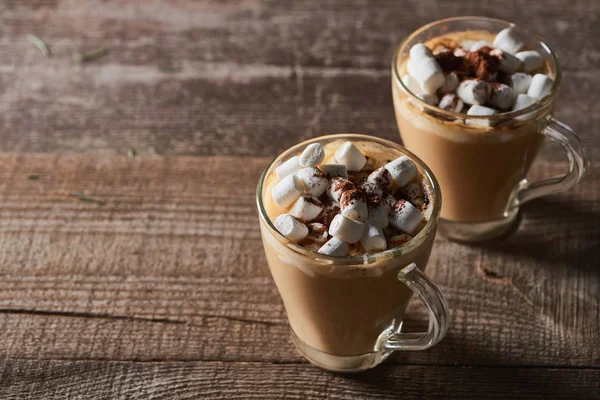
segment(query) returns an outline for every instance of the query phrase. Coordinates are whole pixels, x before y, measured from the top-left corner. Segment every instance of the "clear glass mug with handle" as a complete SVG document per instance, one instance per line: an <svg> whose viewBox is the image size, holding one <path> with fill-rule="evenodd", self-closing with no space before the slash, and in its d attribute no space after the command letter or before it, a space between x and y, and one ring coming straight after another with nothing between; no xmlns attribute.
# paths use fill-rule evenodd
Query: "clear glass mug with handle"
<svg viewBox="0 0 600 400"><path fill-rule="evenodd" d="M298 351L311 362L325 369L340 372L360 371L376 366L396 350L424 350L438 343L445 335L448 325L448 309L446 301L438 287L424 273L434 242L441 205L441 195L437 181L428 167L418 158L397 144L374 137L354 134L342 134L319 137L296 145L281 154L265 169L257 189L257 201L262 240L271 273L283 301L291 328L293 341ZM327 143L351 141L358 147L365 146L383 150L393 159L403 155L409 156L416 165L423 178L423 183L431 189L428 223L413 239L402 245L385 251L357 256L335 257L325 255L290 242L276 230L273 224L273 206L269 191L276 181L274 171L281 163L298 154L310 143ZM402 324L406 308L413 293L417 294L429 311L429 328L424 333L402 333Z"/></svg>
<svg viewBox="0 0 600 400"><path fill-rule="evenodd" d="M450 239L470 242L486 240L502 235L512 227L521 205L535 198L566 191L579 182L585 172L586 162L582 143L573 129L551 116L561 81L561 72L557 56L548 45L535 35L508 22L482 17L460 17L437 21L423 27L408 36L397 48L392 63L392 87L395 112L401 138L405 147L423 159L436 175L440 183L444 198L439 230ZM549 95L525 109L488 116L468 116L470 124L466 124L465 115L443 110L422 101L402 82L410 49L413 45L445 35L466 32L466 36L482 38L492 43L496 33L512 25L524 41L527 48L538 52L546 62L548 75L555 81ZM534 182L527 181L526 176L545 138L556 142L564 148L568 161L568 169L565 175Z"/></svg>

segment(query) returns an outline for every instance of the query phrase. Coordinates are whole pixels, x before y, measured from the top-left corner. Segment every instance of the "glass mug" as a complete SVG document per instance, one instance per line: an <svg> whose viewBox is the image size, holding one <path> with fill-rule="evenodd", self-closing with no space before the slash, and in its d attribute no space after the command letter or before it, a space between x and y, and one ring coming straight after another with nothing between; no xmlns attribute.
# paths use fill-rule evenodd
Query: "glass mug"
<svg viewBox="0 0 600 400"><path fill-rule="evenodd" d="M565 191L574 186L583 176L586 166L583 146L575 131L552 117L554 103L561 81L561 72L556 54L538 37L508 22L482 17L460 17L437 21L423 27L413 33L401 43L395 52L392 64L392 89L396 119L404 146L422 158L433 171L440 182L444 198L440 222L440 230L444 236L455 240L471 242L491 239L507 232L516 220L520 205L535 198ZM465 115L443 110L425 103L412 94L401 80L410 49L414 44L453 32L476 31L488 31L490 44L494 34L510 26L515 27L528 48L538 51L549 67L549 75L555 80L551 93L540 101L522 110L498 114L493 116L469 116L468 120L490 125L478 126L464 124ZM542 144L545 137L560 144L566 152L569 166L566 175L530 183L525 177Z"/></svg>
<svg viewBox="0 0 600 400"><path fill-rule="evenodd" d="M397 144L374 137L355 134L341 134L320 137L295 145L278 156L264 171L257 189L257 200L262 240L270 270L283 301L291 328L293 341L299 353L312 363L328 370L340 372L353 372L375 367L396 350L424 350L438 343L447 331L449 313L446 301L440 290L424 273L435 237L441 205L441 195L437 181L428 167L418 158ZM318 142L324 144L349 140L359 147L367 145L372 148L383 149L392 159L405 154L412 159L432 193L431 216L422 230L409 242L389 250L357 256L333 257L318 253L291 242L276 230L269 216L269 210L273 206L270 190L274 183L274 170L292 156L300 154L307 145ZM429 311L429 328L425 333L401 333L402 322L407 305L413 293L418 295Z"/></svg>

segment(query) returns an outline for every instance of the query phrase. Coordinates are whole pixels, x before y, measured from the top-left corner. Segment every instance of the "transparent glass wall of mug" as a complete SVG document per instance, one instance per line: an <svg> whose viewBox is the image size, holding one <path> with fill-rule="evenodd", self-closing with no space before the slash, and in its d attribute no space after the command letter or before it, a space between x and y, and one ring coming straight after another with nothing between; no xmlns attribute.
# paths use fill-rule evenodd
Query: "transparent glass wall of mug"
<svg viewBox="0 0 600 400"><path fill-rule="evenodd" d="M265 170L257 190L257 198L262 239L270 270L283 301L292 330L292 337L299 352L310 361L326 369L345 372L363 370L377 365L394 350L422 350L439 342L446 332L448 317L447 305L439 289L424 274L434 241L440 209L441 195L436 181L428 168L419 160L400 146L391 142L364 135L343 134L320 137L293 147L282 154ZM272 223L273 213L270 192L277 166L292 156L300 153L308 144L316 142L323 144L351 140L361 151L366 146L383 150L393 159L405 154L412 158L433 193L431 215L425 227L408 243L390 250L351 257L333 257L314 252L290 242L276 231ZM419 335L406 335L396 332L401 325L406 307L413 293L417 293L430 311L429 331Z"/></svg>
<svg viewBox="0 0 600 400"><path fill-rule="evenodd" d="M561 80L560 68L556 56L544 42L530 33L515 26L528 48L536 50L544 59L548 68L547 74L555 81L551 93L542 100L523 110L486 117L468 116L472 125L465 124L465 115L454 113L426 104L415 96L402 82L410 48L415 44L455 32L467 32L492 42L495 34L511 25L507 22L479 17L461 17L434 22L411 34L397 49L392 64L392 86L395 114L401 137L405 146L424 160L434 172L440 183L444 198L440 224L440 231L449 238L466 241L486 240L503 234L510 228L517 215L519 205L533 198L566 190L579 181L585 171L585 160L582 146L576 134L569 128L552 118L554 102ZM566 175L531 184L525 178L545 138L556 141L564 147L569 163Z"/></svg>

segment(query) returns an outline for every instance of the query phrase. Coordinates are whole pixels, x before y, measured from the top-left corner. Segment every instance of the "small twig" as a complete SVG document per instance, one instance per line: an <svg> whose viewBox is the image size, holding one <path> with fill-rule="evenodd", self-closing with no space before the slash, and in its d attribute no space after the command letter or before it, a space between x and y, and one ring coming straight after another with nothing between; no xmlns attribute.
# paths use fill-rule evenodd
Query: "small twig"
<svg viewBox="0 0 600 400"><path fill-rule="evenodd" d="M25 178L29 180L38 180L40 177L40 175L36 173L29 173L25 175Z"/></svg>
<svg viewBox="0 0 600 400"><path fill-rule="evenodd" d="M104 56L109 53L110 49L105 47L103 47L88 53L79 53L74 55L73 58L74 61L83 63L84 62L88 62L96 60Z"/></svg>
<svg viewBox="0 0 600 400"><path fill-rule="evenodd" d="M31 34L27 34L27 40L32 44L37 47L44 56L49 57L50 55L50 51L48 47L44 41L35 35Z"/></svg>
<svg viewBox="0 0 600 400"><path fill-rule="evenodd" d="M78 198L79 200L90 202L101 205L105 205L106 204L103 200L90 196L87 195L83 193L70 193L69 196Z"/></svg>
<svg viewBox="0 0 600 400"><path fill-rule="evenodd" d="M132 159L136 157L137 153L136 149L134 148L129 148L127 153L129 158L133 158Z"/></svg>
<svg viewBox="0 0 600 400"><path fill-rule="evenodd" d="M478 275L491 282L504 285L512 285L512 280L510 277L506 277L502 276L496 272L488 269L477 264L476 272Z"/></svg>

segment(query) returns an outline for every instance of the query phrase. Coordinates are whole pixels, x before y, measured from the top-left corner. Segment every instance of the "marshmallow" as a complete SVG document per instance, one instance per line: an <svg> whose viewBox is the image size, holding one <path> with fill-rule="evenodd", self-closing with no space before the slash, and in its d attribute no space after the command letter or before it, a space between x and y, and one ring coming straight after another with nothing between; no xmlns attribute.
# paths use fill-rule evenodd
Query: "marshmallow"
<svg viewBox="0 0 600 400"><path fill-rule="evenodd" d="M337 214L334 218L330 225L329 230L329 234L348 243L352 244L357 242L361 239L364 230L365 224L361 222L353 220L341 214Z"/></svg>
<svg viewBox="0 0 600 400"><path fill-rule="evenodd" d="M383 191L381 187L377 185L367 181L365 181L361 184L360 188L369 196L383 196Z"/></svg>
<svg viewBox="0 0 600 400"><path fill-rule="evenodd" d="M338 177L332 179L327 189L327 193L330 198L335 202L340 202L341 196L344 191L355 189L354 183L344 178Z"/></svg>
<svg viewBox="0 0 600 400"><path fill-rule="evenodd" d="M382 192L389 190L392 186L392 177L389 171L384 167L380 167L372 172L367 178L366 181L380 188Z"/></svg>
<svg viewBox="0 0 600 400"><path fill-rule="evenodd" d="M396 203L391 211L389 218L390 225L399 230L405 233L413 235L420 224L423 220L423 217L419 210L406 200L402 199Z"/></svg>
<svg viewBox="0 0 600 400"><path fill-rule="evenodd" d="M356 189L348 190L342 193L340 200L341 210L342 215L354 220L364 222L368 219L368 211L366 199L364 192Z"/></svg>
<svg viewBox="0 0 600 400"><path fill-rule="evenodd" d="M322 246L318 251L320 253L331 256L347 256L349 252L349 247L347 243L335 237L333 237Z"/></svg>
<svg viewBox="0 0 600 400"><path fill-rule="evenodd" d="M273 199L277 206L282 208L286 208L295 201L302 195L303 191L302 182L297 176L293 175L289 175L284 178L273 187L271 192Z"/></svg>
<svg viewBox="0 0 600 400"><path fill-rule="evenodd" d="M313 143L308 145L302 153L299 158L300 166L305 167L312 167L317 166L322 163L325 157L325 152L321 144L317 143Z"/></svg>
<svg viewBox="0 0 600 400"><path fill-rule="evenodd" d="M460 82L460 81L456 72L451 72L447 74L446 73L444 84L440 87L439 91L442 93L450 93L454 92L457 88Z"/></svg>
<svg viewBox="0 0 600 400"><path fill-rule="evenodd" d="M300 170L296 175L301 181L304 185L305 191L310 195L316 198L320 196L324 193L328 185L328 181L324 174L317 168L313 167L308 167Z"/></svg>
<svg viewBox="0 0 600 400"><path fill-rule="evenodd" d="M510 78L510 85L513 90L518 94L526 94L529 88L530 84L532 80L532 76L526 73L518 72L519 73L512 74Z"/></svg>
<svg viewBox="0 0 600 400"><path fill-rule="evenodd" d="M348 171L360 171L365 165L367 161L366 158L359 149L350 142L345 142L338 148L335 154L335 157L338 162L345 165Z"/></svg>
<svg viewBox="0 0 600 400"><path fill-rule="evenodd" d="M514 73L519 70L523 68L523 62L518 58L511 54L498 49L495 49L490 52L490 55L498 57L499 61L499 70L505 73L510 74Z"/></svg>
<svg viewBox="0 0 600 400"><path fill-rule="evenodd" d="M502 84L493 84L489 102L493 106L500 109L505 110L511 109L515 101L517 93L510 87L506 85Z"/></svg>
<svg viewBox="0 0 600 400"><path fill-rule="evenodd" d="M461 100L465 103L470 104L483 105L488 101L491 91L491 86L487 82L480 80L465 80L459 84L456 93Z"/></svg>
<svg viewBox="0 0 600 400"><path fill-rule="evenodd" d="M289 159L280 165L276 170L276 174L279 180L283 180L285 178L290 175L296 174L301 168L299 161L299 156L294 156Z"/></svg>
<svg viewBox="0 0 600 400"><path fill-rule="evenodd" d="M477 42L473 40L463 40L459 42L459 45L464 49L471 49Z"/></svg>
<svg viewBox="0 0 600 400"><path fill-rule="evenodd" d="M515 28L511 26L499 32L496 36L493 42L493 46L506 52L510 54L514 54L518 52L525 44L523 40L517 32Z"/></svg>
<svg viewBox="0 0 600 400"><path fill-rule="evenodd" d="M465 57L467 53L467 51L463 48L456 48L453 53L455 57ZM473 43L475 43L474 40Z"/></svg>
<svg viewBox="0 0 600 400"><path fill-rule="evenodd" d="M377 200L373 201L375 199L371 199L368 204L368 212L369 216L368 218L368 222L383 229L389 225L389 218L388 216L389 212L389 208L384 199L379 198L375 198Z"/></svg>
<svg viewBox="0 0 600 400"><path fill-rule="evenodd" d="M536 100L540 100L549 94L552 88L554 81L548 76L544 74L535 74L532 79L529 87L527 93L528 96Z"/></svg>
<svg viewBox="0 0 600 400"><path fill-rule="evenodd" d="M524 72L529 73L534 72L539 69L543 67L544 61L540 54L536 51L525 51L514 54L515 56L523 62L523 68Z"/></svg>
<svg viewBox="0 0 600 400"><path fill-rule="evenodd" d="M414 94L421 92L421 89L419 83L411 75L407 74L402 77L402 82L407 89Z"/></svg>
<svg viewBox="0 0 600 400"><path fill-rule="evenodd" d="M475 52L479 50L484 47L487 47L492 48L493 46L486 41L484 40L480 40L472 45L470 48L471 53L472 52Z"/></svg>
<svg viewBox="0 0 600 400"><path fill-rule="evenodd" d="M438 99L437 95L433 94L425 93L421 93L416 95L417 99L418 98L427 104L434 106L438 105Z"/></svg>
<svg viewBox="0 0 600 400"><path fill-rule="evenodd" d="M401 191L403 197L416 207L421 207L424 203L424 196L420 183L413 182L405 186Z"/></svg>
<svg viewBox="0 0 600 400"><path fill-rule="evenodd" d="M497 110L487 107L478 105L474 105L470 107L466 115L481 116L491 116L497 114ZM465 122L467 125L480 126L489 126L491 122L487 119L466 119Z"/></svg>
<svg viewBox="0 0 600 400"><path fill-rule="evenodd" d="M414 178L417 174L417 169L414 163L406 156L402 156L385 165L384 168L390 172L393 181L399 188L404 186Z"/></svg>
<svg viewBox="0 0 600 400"><path fill-rule="evenodd" d="M304 222L308 222L318 217L323 209L322 203L318 200L309 196L304 195L299 198L294 204L291 209L289 213L293 216L299 220Z"/></svg>
<svg viewBox="0 0 600 400"><path fill-rule="evenodd" d="M387 249L387 244L384 233L381 228L373 224L367 223L365 227L364 232L360 240L360 242L365 251L371 252L372 251L381 251Z"/></svg>
<svg viewBox="0 0 600 400"><path fill-rule="evenodd" d="M448 93L443 96L438 105L439 108L445 110L456 113L460 113L464 106L463 102L459 97L452 93Z"/></svg>
<svg viewBox="0 0 600 400"><path fill-rule="evenodd" d="M390 238L390 244L391 248L400 246L406 243L412 239L412 236L405 234L400 234L394 236Z"/></svg>
<svg viewBox="0 0 600 400"><path fill-rule="evenodd" d="M296 242L300 241L308 236L308 230L307 226L302 223L292 216L288 214L282 214L276 218L274 224L278 231L284 236L291 241Z"/></svg>
<svg viewBox="0 0 600 400"><path fill-rule="evenodd" d="M307 225L309 230L308 238L314 243L320 244L324 244L327 240L328 236L328 229L326 225L314 222Z"/></svg>
<svg viewBox="0 0 600 400"><path fill-rule="evenodd" d="M337 177L347 178L348 176L347 169L345 165L341 164L324 164L319 166L319 169L330 179Z"/></svg>
<svg viewBox="0 0 600 400"><path fill-rule="evenodd" d="M530 106L537 102L536 100L529 96L525 94L518 94L515 103L513 107L513 111L521 110ZM535 113L530 113L516 117L517 119L522 120L526 120L532 117Z"/></svg>
<svg viewBox="0 0 600 400"><path fill-rule="evenodd" d="M418 82L420 87L425 93L434 94L444 83L444 75L440 66L433 56L432 52L424 44L420 43L413 46L409 52L410 58L407 68L410 75Z"/></svg>

